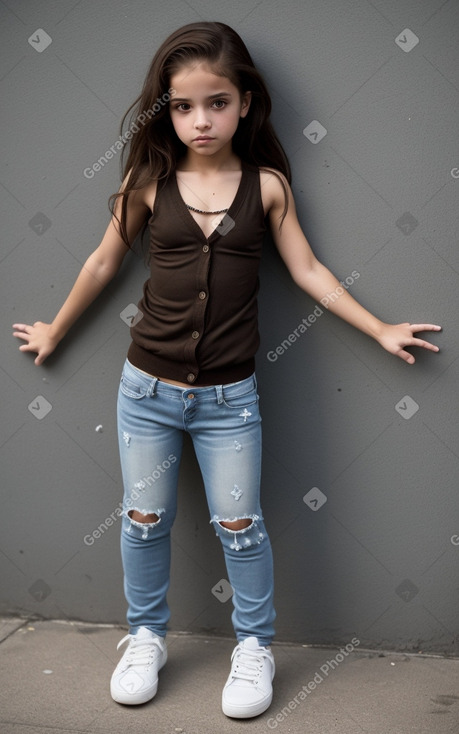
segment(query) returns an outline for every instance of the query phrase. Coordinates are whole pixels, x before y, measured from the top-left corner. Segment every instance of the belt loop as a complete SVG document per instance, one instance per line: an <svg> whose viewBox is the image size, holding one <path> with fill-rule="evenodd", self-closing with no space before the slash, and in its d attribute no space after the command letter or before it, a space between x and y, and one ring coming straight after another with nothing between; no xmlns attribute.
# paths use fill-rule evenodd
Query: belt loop
<svg viewBox="0 0 459 734"><path fill-rule="evenodd" d="M156 392L156 388L158 380L158 378L154 377L151 382L147 391L147 397L154 397Z"/></svg>
<svg viewBox="0 0 459 734"><path fill-rule="evenodd" d="M220 404L223 402L223 386L221 385L216 385L215 388L216 393L217 397L217 403Z"/></svg>

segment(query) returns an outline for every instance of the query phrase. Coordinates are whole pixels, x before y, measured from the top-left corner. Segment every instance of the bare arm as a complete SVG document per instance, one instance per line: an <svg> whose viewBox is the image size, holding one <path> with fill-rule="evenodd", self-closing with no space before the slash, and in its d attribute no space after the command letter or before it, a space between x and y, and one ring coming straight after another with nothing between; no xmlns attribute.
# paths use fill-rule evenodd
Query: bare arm
<svg viewBox="0 0 459 734"><path fill-rule="evenodd" d="M267 173L264 182L264 195L268 203L270 223L274 241L293 279L302 289L336 315L375 339L383 348L405 360L408 364L414 364L415 358L403 348L409 346L419 346L435 352L440 351L437 346L414 336L419 331L439 331L442 327L431 324L417 324L403 323L395 325L385 323L372 314L357 302L341 285L338 279L315 256L301 228L297 218L293 196L286 181L289 198L287 213L281 228L280 223L284 205L284 194L278 178ZM332 292L339 296L332 299L328 297Z"/></svg>
<svg viewBox="0 0 459 734"><path fill-rule="evenodd" d="M112 217L100 245L88 258L83 266L67 299L51 324L38 321L31 325L20 323L13 324L13 336L20 338L26 342L18 348L22 351L29 351L38 353L34 364L41 365L85 310L97 297L118 271L128 250L126 245L120 236L116 220ZM129 240L131 243L139 231L149 210L140 191L128 199L127 229ZM115 213L119 216L120 201L118 199Z"/></svg>

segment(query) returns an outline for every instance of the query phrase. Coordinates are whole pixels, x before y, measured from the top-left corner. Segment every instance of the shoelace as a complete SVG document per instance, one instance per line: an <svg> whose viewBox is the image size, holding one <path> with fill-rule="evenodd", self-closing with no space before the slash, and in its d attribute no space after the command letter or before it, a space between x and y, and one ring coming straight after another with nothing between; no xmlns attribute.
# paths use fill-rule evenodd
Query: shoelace
<svg viewBox="0 0 459 734"><path fill-rule="evenodd" d="M247 680L253 682L258 678L262 670L264 659L268 657L263 651L257 652L237 649L234 657L232 673L232 677L239 679Z"/></svg>
<svg viewBox="0 0 459 734"><path fill-rule="evenodd" d="M123 658L123 663L127 666L142 665L140 666L148 665L152 661L154 654L154 648L160 650L158 641L156 639L144 640L137 639L135 635L128 634L117 644L117 650L128 640L130 640L129 646Z"/></svg>

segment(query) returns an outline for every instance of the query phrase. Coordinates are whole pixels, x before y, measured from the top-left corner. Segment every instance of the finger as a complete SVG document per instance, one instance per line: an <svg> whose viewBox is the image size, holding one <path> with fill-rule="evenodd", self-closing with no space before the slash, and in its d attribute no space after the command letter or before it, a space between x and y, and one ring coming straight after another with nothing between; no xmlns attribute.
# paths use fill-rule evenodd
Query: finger
<svg viewBox="0 0 459 734"><path fill-rule="evenodd" d="M418 339L414 339L411 343L411 345L415 346L419 346L427 349L433 351L438 352L440 348L436 345L431 344L431 343L424 340Z"/></svg>
<svg viewBox="0 0 459 734"><path fill-rule="evenodd" d="M442 329L443 328L439 325L429 324L410 324L410 328L413 332L413 333L425 331L438 331Z"/></svg>
<svg viewBox="0 0 459 734"><path fill-rule="evenodd" d="M409 364L413 364L415 363L415 359L413 355L409 353L404 350L401 350L398 354L399 357Z"/></svg>

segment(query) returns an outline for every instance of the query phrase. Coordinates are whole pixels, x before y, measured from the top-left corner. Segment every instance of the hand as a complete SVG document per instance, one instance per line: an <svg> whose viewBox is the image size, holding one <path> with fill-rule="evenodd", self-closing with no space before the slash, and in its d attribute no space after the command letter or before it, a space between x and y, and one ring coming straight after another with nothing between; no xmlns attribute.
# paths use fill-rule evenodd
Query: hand
<svg viewBox="0 0 459 734"><path fill-rule="evenodd" d="M417 324L403 323L397 325L383 324L380 334L376 337L381 346L391 353L401 358L409 364L415 364L415 357L403 348L410 346L419 346L435 352L439 352L439 347L427 341L415 337L414 334L418 332L429 331L441 331L441 326L430 324Z"/></svg>
<svg viewBox="0 0 459 734"><path fill-rule="evenodd" d="M19 351L29 351L36 352L38 355L34 361L37 366L41 365L48 356L53 352L59 341L59 339L51 335L51 325L36 321L33 325L19 324L13 324L13 329L17 330L13 332L13 336L23 339L26 343L19 347Z"/></svg>

